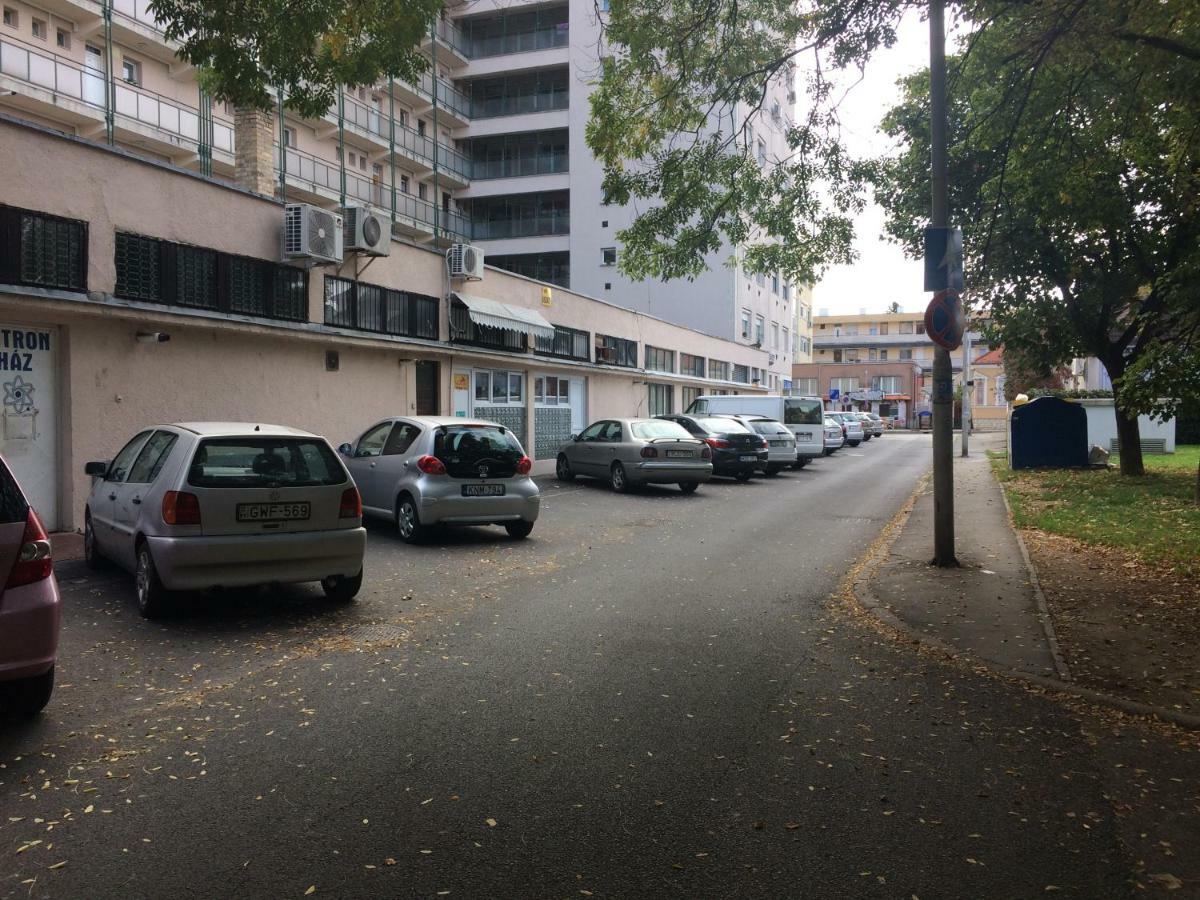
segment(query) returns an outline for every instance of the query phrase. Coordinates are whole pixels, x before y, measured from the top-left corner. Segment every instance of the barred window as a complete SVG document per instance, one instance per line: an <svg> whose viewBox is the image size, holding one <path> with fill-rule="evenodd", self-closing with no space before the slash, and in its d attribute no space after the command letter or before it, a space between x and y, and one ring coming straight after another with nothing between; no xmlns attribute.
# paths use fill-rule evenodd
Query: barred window
<svg viewBox="0 0 1200 900"><path fill-rule="evenodd" d="M438 337L438 298L406 292L332 276L326 276L324 297L325 325L389 334L427 338L435 341Z"/></svg>
<svg viewBox="0 0 1200 900"><path fill-rule="evenodd" d="M308 321L308 273L286 266L272 265L272 281L273 317L297 321Z"/></svg>
<svg viewBox="0 0 1200 900"><path fill-rule="evenodd" d="M750 379L749 376L749 369L746 365L734 364L732 374L732 381L739 383L748 383Z"/></svg>
<svg viewBox="0 0 1200 900"><path fill-rule="evenodd" d="M355 318L353 305L354 293L354 282L344 279L327 276L325 280L325 298L324 302L325 316L325 324L333 326L355 328Z"/></svg>
<svg viewBox="0 0 1200 900"><path fill-rule="evenodd" d="M595 338L595 362L628 367L637 367L637 342L605 335L597 334Z"/></svg>
<svg viewBox="0 0 1200 900"><path fill-rule="evenodd" d="M206 309L218 309L216 268L217 256L215 251L184 245L175 245L176 261L175 277L176 281L176 291L175 302L182 306Z"/></svg>
<svg viewBox="0 0 1200 900"><path fill-rule="evenodd" d="M115 262L116 266L116 295L123 298L153 301L161 301L160 252L160 241L142 236L118 232L116 236Z"/></svg>
<svg viewBox="0 0 1200 900"><path fill-rule="evenodd" d="M86 291L87 249L87 226L84 222L12 207L0 205L0 283L15 284L75 291Z"/></svg>
<svg viewBox="0 0 1200 900"><path fill-rule="evenodd" d="M258 261L236 257L230 263L230 311L250 315L267 315L267 295L261 266Z"/></svg>
<svg viewBox="0 0 1200 900"><path fill-rule="evenodd" d="M589 361L589 332L556 325L554 337L543 337L539 336L535 338L535 353L585 361Z"/></svg>

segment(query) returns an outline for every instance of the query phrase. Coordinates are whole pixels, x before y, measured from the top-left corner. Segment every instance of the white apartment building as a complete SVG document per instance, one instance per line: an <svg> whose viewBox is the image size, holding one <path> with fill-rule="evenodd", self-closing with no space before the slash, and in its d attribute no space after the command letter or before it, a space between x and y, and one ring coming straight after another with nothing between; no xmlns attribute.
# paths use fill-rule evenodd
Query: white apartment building
<svg viewBox="0 0 1200 900"><path fill-rule="evenodd" d="M397 81L343 91L332 108L318 119L238 110L208 100L151 15L146 0L4 0L0 34L0 111L223 179L269 196L327 206L369 205L390 214L396 236L439 246L466 240L484 247L490 264L762 350L761 364L733 374L742 381L775 390L785 390L796 351L795 288L774 275L751 276L727 264L736 248L713 255L710 271L693 282L633 282L617 273L618 231L632 220L633 211L602 204L601 172L584 141L600 26L593 0L542 3L487 0L450 5L422 48L432 67L415 85ZM789 82L774 83L751 142L764 166L787 153L785 135L795 98ZM111 29L105 29L105 3L111 3Z"/></svg>

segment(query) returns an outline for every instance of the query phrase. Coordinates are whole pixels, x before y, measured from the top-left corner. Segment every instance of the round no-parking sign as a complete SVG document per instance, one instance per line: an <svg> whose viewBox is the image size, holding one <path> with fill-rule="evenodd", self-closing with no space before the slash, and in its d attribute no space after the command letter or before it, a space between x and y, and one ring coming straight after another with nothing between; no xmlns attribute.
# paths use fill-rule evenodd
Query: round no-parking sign
<svg viewBox="0 0 1200 900"><path fill-rule="evenodd" d="M927 308L924 319L926 334L938 345L949 351L956 350L961 344L965 325L959 293L953 291L939 291L934 295Z"/></svg>

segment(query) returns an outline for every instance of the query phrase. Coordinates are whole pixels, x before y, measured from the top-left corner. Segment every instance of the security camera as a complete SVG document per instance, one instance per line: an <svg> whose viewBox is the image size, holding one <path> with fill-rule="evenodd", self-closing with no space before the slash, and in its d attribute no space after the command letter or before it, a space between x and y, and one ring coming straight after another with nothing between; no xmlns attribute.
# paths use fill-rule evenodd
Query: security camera
<svg viewBox="0 0 1200 900"><path fill-rule="evenodd" d="M163 332L138 332L136 335L136 341L143 343L164 343L170 341L170 334Z"/></svg>

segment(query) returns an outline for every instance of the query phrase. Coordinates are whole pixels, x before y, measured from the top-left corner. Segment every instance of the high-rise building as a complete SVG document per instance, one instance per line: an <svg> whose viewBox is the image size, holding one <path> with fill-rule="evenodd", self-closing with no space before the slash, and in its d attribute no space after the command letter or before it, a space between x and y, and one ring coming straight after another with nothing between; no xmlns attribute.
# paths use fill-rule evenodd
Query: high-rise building
<svg viewBox="0 0 1200 900"><path fill-rule="evenodd" d="M738 247L711 254L709 270L693 281L635 282L618 273L619 231L633 220L634 210L603 204L600 169L584 140L605 2L574 0L550 3L486 0L449 5L421 47L431 69L412 84L398 80L341 91L334 106L319 118L234 109L206 97L191 66L181 62L143 0L110 0L112 28L103 28L103 5L86 0L59 0L51 11L16 0L5 0L0 30L0 107L28 119L238 183L255 192L328 206L370 205L390 214L397 236L442 245L465 240L483 246L491 264L723 338L762 348L762 364L736 376L776 391L788 389L793 361L809 339L797 337L796 288L776 274L750 275L736 263ZM795 100L789 71L770 85L761 112L746 137L759 162L767 167L787 154L786 134Z"/></svg>

